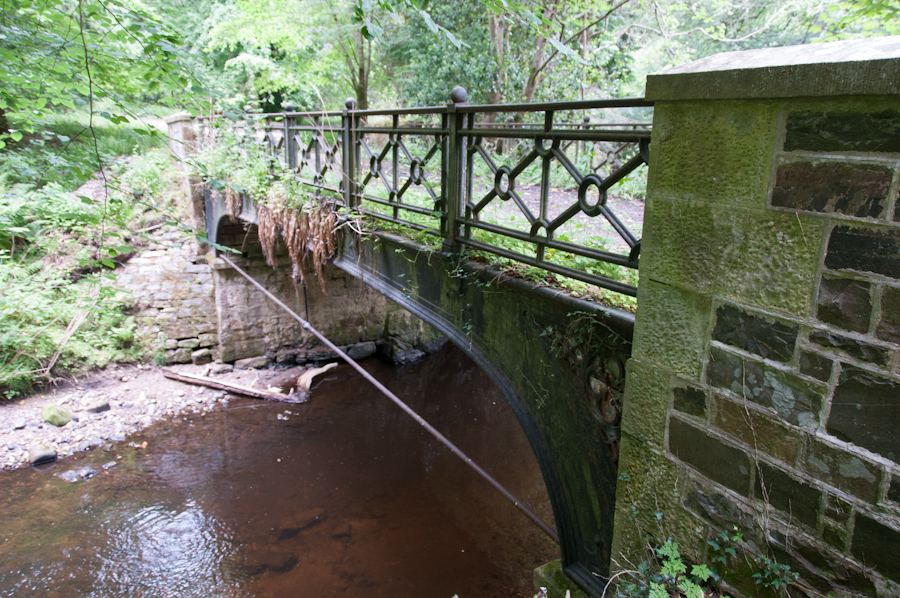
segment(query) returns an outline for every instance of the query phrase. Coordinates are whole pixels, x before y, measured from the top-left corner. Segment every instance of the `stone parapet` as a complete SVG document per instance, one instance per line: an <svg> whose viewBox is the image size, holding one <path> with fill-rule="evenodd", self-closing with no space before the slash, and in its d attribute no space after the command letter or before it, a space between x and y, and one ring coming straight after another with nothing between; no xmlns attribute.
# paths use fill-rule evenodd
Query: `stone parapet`
<svg viewBox="0 0 900 598"><path fill-rule="evenodd" d="M900 93L900 79L896 76L900 65L900 36L875 38L721 53L648 76L645 97L653 101L736 100L895 95Z"/></svg>

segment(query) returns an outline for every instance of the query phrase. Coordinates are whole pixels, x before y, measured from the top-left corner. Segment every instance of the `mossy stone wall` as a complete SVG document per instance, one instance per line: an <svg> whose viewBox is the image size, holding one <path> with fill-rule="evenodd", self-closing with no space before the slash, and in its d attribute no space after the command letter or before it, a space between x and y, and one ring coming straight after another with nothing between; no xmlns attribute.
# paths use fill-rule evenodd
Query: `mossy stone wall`
<svg viewBox="0 0 900 598"><path fill-rule="evenodd" d="M710 558L707 541L722 531L741 530L746 553L777 559L801 575L791 591L801 595L897 595L900 584L900 260L900 88L882 78L866 80L874 69L900 79L900 37L873 44L854 42L725 54L649 78L647 99L656 100L633 356L627 367L613 554L641 560L647 543L673 537L693 562ZM756 594L751 568L734 562L726 579L739 593Z"/></svg>

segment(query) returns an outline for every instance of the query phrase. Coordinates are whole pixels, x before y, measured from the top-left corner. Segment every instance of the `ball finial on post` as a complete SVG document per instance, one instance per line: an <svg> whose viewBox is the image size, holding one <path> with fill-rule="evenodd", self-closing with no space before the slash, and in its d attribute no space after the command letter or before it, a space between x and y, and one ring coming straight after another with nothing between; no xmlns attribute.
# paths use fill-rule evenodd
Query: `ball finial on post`
<svg viewBox="0 0 900 598"><path fill-rule="evenodd" d="M348 97L345 102L345 107L349 110L354 110L356 107L357 103L356 99L352 97Z"/></svg>
<svg viewBox="0 0 900 598"><path fill-rule="evenodd" d="M283 107L285 112L294 112L295 110L295 105L291 102L286 102Z"/></svg>
<svg viewBox="0 0 900 598"><path fill-rule="evenodd" d="M467 100L467 93L466 89L461 86L457 86L452 89L450 96L451 101L456 104L463 103Z"/></svg>

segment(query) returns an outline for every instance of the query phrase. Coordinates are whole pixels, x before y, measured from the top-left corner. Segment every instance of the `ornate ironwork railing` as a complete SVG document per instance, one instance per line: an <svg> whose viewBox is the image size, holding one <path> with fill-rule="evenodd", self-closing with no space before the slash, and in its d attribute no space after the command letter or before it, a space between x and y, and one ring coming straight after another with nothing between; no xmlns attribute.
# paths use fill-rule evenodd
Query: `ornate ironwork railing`
<svg viewBox="0 0 900 598"><path fill-rule="evenodd" d="M465 103L466 91L457 87L446 106L384 110L357 110L350 99L342 112L294 112L289 105L284 113L258 115L238 127L246 143L257 143L302 183L337 197L348 207L368 216L406 226L443 239L444 249L454 251L469 247L632 296L637 293L632 274L638 267L640 243L638 214L619 214L620 210L640 213L617 199L616 186L630 180L649 159L650 124L631 117L594 122L589 115L617 111L639 112L653 105L641 98L504 105L472 105ZM212 117L200 117L201 141L209 135ZM582 115L581 122L567 122L574 115Z"/></svg>

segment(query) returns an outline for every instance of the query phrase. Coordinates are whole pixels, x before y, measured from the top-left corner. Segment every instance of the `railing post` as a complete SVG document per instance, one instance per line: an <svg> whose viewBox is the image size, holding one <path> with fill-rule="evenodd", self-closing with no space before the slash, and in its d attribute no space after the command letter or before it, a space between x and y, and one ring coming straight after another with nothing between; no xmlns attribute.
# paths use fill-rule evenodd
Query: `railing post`
<svg viewBox="0 0 900 598"><path fill-rule="evenodd" d="M294 112L295 106L289 102L284 105L283 130L283 144L286 157L285 163L292 173L296 166L296 153L294 148L293 137L291 130L291 126L293 123L293 117L289 117L288 114Z"/></svg>
<svg viewBox="0 0 900 598"><path fill-rule="evenodd" d="M355 208L359 206L356 197L357 192L355 175L356 171L356 158L354 128L354 119L352 112L356 106L356 99L348 98L345 102L342 118L342 179L341 184L345 205L349 208Z"/></svg>
<svg viewBox="0 0 900 598"><path fill-rule="evenodd" d="M315 171L313 177L314 183L320 183L322 179L321 170L322 172L322 143L324 140L324 136L322 133L322 118L316 114L312 119L314 129L312 138L315 152Z"/></svg>
<svg viewBox="0 0 900 598"><path fill-rule="evenodd" d="M465 103L467 92L462 86L457 86L451 92L451 102L447 107L449 124L447 165L446 190L446 214L445 218L443 250L447 252L458 253L460 248L457 240L459 235L459 226L458 221L462 207L464 159L466 146L466 138L464 132L464 122L465 114L457 111L457 105Z"/></svg>

